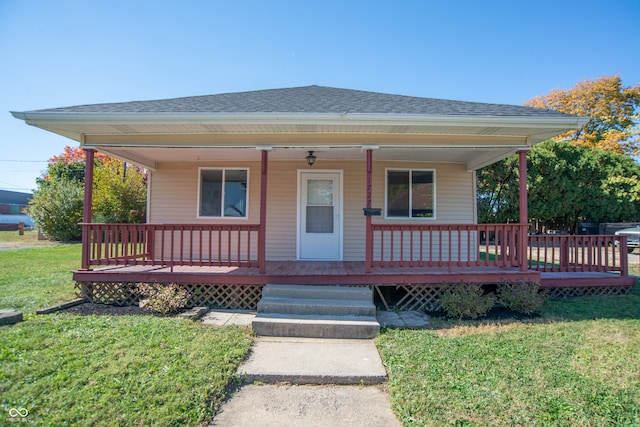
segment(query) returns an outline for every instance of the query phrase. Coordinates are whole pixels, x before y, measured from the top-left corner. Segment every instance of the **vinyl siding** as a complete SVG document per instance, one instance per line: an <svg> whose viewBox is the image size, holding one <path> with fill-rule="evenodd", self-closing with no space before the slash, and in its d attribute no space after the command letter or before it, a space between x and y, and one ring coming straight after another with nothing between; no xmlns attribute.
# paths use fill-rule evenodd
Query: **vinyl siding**
<svg viewBox="0 0 640 427"><path fill-rule="evenodd" d="M149 211L149 223L202 224L206 223L245 224L259 224L260 162L202 162L198 163L160 163L152 175ZM384 209L385 201L385 169L390 168L434 169L436 174L436 218L429 220L402 220L396 218L385 221L384 216L372 218L375 223L474 224L475 195L473 173L467 171L464 164L433 163L381 162L373 161L373 193L372 206ZM312 169L301 162L283 161L273 161L268 163L267 250L267 260L295 260L297 240L297 211L298 169ZM199 167L249 168L249 182L248 219L197 218ZM366 195L366 170L364 161L323 161L319 159L312 170L343 170L343 204L344 236L343 257L344 261L363 260L365 249L365 219L362 209L365 205Z"/></svg>

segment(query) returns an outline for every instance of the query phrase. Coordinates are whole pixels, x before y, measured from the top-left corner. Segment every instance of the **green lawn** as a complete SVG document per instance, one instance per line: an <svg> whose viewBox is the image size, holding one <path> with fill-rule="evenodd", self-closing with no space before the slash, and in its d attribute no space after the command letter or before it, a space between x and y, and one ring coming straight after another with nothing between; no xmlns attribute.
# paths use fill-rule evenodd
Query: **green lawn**
<svg viewBox="0 0 640 427"><path fill-rule="evenodd" d="M80 264L81 248L79 244L62 245L4 250L0 250L0 308L11 308L31 312L58 302L67 301L76 297L71 271L78 268Z"/></svg>
<svg viewBox="0 0 640 427"><path fill-rule="evenodd" d="M541 318L529 321L474 322L454 321L437 322L432 329L419 331L387 329L378 337L378 346L390 376L389 386L393 408L406 426L640 426L640 290L637 285L632 294L627 296L574 298L547 302Z"/></svg>
<svg viewBox="0 0 640 427"><path fill-rule="evenodd" d="M227 387L234 382L234 371L249 350L252 339L248 329L236 327L214 328L186 320L151 316L86 316L63 314L37 316L33 310L75 297L70 271L79 265L80 245L55 245L35 248L0 250L0 308L17 308L26 311L25 321L12 326L0 326L0 425L19 425L9 415L10 408L24 408L29 411L25 420L34 425L53 426L131 426L135 425L194 426L209 422L225 395ZM0 231L0 242L16 240Z"/></svg>
<svg viewBox="0 0 640 427"><path fill-rule="evenodd" d="M233 372L249 349L252 334L241 328L210 328L188 321L150 316L79 316L67 314L36 316L33 310L75 297L70 272L80 264L80 245L58 245L21 249L0 250L0 308L19 308L27 311L26 320L18 325L0 327L0 425L6 425L10 408L26 408L30 412L26 420L35 425L58 426L202 425L211 419L225 393L225 388L234 381ZM393 408L406 426L631 426L640 424L640 286L629 295L612 297L587 297L547 301L542 317L525 321L507 320L497 322L433 320L431 329L419 331L387 329L376 340L390 377L389 386ZM0 243L17 239L0 233Z"/></svg>

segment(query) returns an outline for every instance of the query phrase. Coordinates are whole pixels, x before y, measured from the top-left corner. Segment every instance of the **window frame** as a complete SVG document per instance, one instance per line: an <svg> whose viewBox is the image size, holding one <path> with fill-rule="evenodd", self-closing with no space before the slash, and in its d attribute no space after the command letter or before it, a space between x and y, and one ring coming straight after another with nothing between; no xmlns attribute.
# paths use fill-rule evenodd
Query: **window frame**
<svg viewBox="0 0 640 427"><path fill-rule="evenodd" d="M437 192L436 169L430 168L405 168L389 167L385 168L384 183L385 181L384 205L384 219L395 220L422 221L420 220L435 221L437 217ZM430 217L415 217L411 216L412 208L412 172L431 172L433 179L433 215ZM392 216L388 215L388 207L389 199L388 201L389 172L409 172L409 216Z"/></svg>
<svg viewBox="0 0 640 427"><path fill-rule="evenodd" d="M197 191L196 219L203 219L234 220L247 220L249 217L249 203L250 195L249 191L250 183L250 168L246 167L199 167L197 179L198 180ZM237 171L246 171L246 180L247 184L245 202L245 216L224 216L224 209L225 188L226 176L226 170ZM222 171L222 181L221 204L221 215L219 216L201 215L202 191L202 171L213 171Z"/></svg>

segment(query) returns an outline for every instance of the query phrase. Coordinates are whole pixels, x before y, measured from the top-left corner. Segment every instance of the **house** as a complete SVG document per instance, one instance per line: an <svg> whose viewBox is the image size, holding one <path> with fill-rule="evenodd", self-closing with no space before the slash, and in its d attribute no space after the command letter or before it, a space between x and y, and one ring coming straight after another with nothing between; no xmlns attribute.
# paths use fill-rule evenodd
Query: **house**
<svg viewBox="0 0 640 427"><path fill-rule="evenodd" d="M576 291L625 290L635 283L618 248L624 248L625 238L582 236L528 236L526 181L526 153L535 144L585 124L585 119L552 111L519 106L432 99L317 86L299 87L158 100L73 106L11 113L26 123L76 140L87 153L86 181L92 181L94 152L103 152L149 170L147 224L91 224L91 186L86 186L82 267L73 273L86 295L98 301L125 303L132 300L127 288L138 282L177 283L191 287L200 302L234 307L254 307L265 283L371 285L385 304L393 298L400 307L429 307L445 286L462 282L493 283L535 281L564 294ZM520 222L516 224L477 224L475 171L517 152L520 160Z"/></svg>
<svg viewBox="0 0 640 427"><path fill-rule="evenodd" d="M27 193L3 190L0 190L0 230L18 230L19 224L22 223L27 227L33 227L34 223L32 218L24 213L33 194Z"/></svg>

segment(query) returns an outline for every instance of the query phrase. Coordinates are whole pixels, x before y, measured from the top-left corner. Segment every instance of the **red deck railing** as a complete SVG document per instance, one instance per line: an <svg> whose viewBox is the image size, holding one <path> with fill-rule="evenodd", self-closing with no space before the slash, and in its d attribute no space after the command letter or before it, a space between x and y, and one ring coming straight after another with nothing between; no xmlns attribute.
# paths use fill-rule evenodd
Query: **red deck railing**
<svg viewBox="0 0 640 427"><path fill-rule="evenodd" d="M137 265L188 266L240 266L259 267L264 260L259 259L259 245L258 236L260 225L177 224L109 224L83 223L84 241L82 259L82 268L87 269L95 265Z"/></svg>
<svg viewBox="0 0 640 427"><path fill-rule="evenodd" d="M546 272L618 272L623 276L628 276L627 253L627 240L625 236L613 236L527 235L528 224L450 224L446 225L372 224L370 231L371 246L367 250L367 267L432 267L479 266L518 267L523 271L528 269ZM198 224L105 224L83 223L82 270L98 265L136 265L173 266L199 266L258 267L264 272L265 259L264 242L260 242L260 225Z"/></svg>
<svg viewBox="0 0 640 427"><path fill-rule="evenodd" d="M528 237L528 265L529 269L547 272L618 272L623 276L628 276L627 236L600 235L533 235Z"/></svg>
<svg viewBox="0 0 640 427"><path fill-rule="evenodd" d="M526 270L526 261L523 260L526 249L527 224L483 224L413 225L371 224L373 245L371 251L372 266L377 267L425 267L486 266L519 267Z"/></svg>

